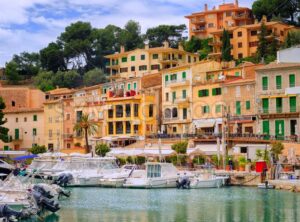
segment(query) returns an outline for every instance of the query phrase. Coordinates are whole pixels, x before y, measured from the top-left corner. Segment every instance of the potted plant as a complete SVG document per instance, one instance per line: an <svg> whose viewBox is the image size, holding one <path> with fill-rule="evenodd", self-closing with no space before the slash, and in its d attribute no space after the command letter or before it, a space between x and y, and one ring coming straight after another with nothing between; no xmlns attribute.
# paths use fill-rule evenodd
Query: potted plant
<svg viewBox="0 0 300 222"><path fill-rule="evenodd" d="M244 156L240 156L242 157L239 157L239 162L238 160L239 166L239 171L245 171L246 162L247 162L246 158Z"/></svg>

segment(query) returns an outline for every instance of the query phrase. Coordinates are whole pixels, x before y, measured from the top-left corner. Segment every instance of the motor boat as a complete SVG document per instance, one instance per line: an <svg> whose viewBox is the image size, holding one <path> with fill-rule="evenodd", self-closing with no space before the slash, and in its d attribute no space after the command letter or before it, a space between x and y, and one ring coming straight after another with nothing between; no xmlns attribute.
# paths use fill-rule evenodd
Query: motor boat
<svg viewBox="0 0 300 222"><path fill-rule="evenodd" d="M137 169L137 166L135 165L123 165L118 171L114 173L106 174L100 179L99 180L99 185L102 187L113 187L118 188L123 187L123 185L128 177L130 177L133 172L133 171Z"/></svg>
<svg viewBox="0 0 300 222"><path fill-rule="evenodd" d="M218 177L213 174L200 174L193 177L190 180L190 188L194 189L203 188L220 188L224 183L224 178Z"/></svg>
<svg viewBox="0 0 300 222"><path fill-rule="evenodd" d="M2 160L0 160L0 172L1 178L5 179L5 177L11 173L15 168L13 165L9 164Z"/></svg>
<svg viewBox="0 0 300 222"><path fill-rule="evenodd" d="M127 178L123 186L123 187L132 188L175 188L176 186L176 182L178 178L178 171L175 166L171 163L149 162L145 164L146 168L145 170L134 170L131 175L131 176Z"/></svg>

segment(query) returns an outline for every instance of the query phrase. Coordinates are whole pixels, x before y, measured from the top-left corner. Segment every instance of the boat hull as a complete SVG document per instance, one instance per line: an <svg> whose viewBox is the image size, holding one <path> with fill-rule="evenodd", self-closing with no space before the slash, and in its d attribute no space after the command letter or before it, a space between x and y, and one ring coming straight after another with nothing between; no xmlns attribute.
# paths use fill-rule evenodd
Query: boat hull
<svg viewBox="0 0 300 222"><path fill-rule="evenodd" d="M150 189L155 188L176 188L176 185L177 177L175 178L153 178L149 179L141 178L131 178L127 180L123 187L130 188Z"/></svg>
<svg viewBox="0 0 300 222"><path fill-rule="evenodd" d="M207 188L218 188L222 186L223 184L223 180L221 179L216 179L218 178L205 180L197 179L198 178L194 179L193 179L190 184L190 188L194 189Z"/></svg>

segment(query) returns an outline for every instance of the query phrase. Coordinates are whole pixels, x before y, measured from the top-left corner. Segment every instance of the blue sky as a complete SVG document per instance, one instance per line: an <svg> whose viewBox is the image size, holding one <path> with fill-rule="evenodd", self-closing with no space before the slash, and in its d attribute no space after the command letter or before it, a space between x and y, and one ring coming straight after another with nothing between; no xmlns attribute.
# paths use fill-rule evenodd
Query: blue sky
<svg viewBox="0 0 300 222"><path fill-rule="evenodd" d="M140 22L142 28L142 32L148 28L161 24L182 24L188 21L183 17L193 12L201 11L206 3L211 7L223 3L223 0L127 0L1 0L0 27L0 67L5 65L5 63L11 59L13 54L19 53L23 51L33 52L45 47L49 42L54 41L59 34L63 31L65 27L71 23L79 20L88 21L95 27L104 27L109 24L117 25L122 27L128 20L132 19ZM239 0L241 6L246 6L250 7L253 0ZM225 1L226 2L232 2L235 0Z"/></svg>

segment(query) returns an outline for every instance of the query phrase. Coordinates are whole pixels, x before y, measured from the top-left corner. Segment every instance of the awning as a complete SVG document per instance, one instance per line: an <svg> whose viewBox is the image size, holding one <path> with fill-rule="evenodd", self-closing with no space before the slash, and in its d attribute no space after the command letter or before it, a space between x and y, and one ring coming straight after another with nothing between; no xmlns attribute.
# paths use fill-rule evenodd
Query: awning
<svg viewBox="0 0 300 222"><path fill-rule="evenodd" d="M197 146L193 149L188 149L187 152L188 155L192 155L196 153L201 153L201 152L206 155L212 155L217 154L218 150L217 144L203 144L199 145L195 145ZM222 146L220 143L220 153L222 153Z"/></svg>
<svg viewBox="0 0 300 222"><path fill-rule="evenodd" d="M207 120L203 119L205 120L194 120L193 123L194 125L197 129L202 128L213 128L215 125L216 121L214 120Z"/></svg>
<svg viewBox="0 0 300 222"><path fill-rule="evenodd" d="M20 156L19 155L23 156L27 154L27 152L25 151L0 151L0 155L16 156Z"/></svg>
<svg viewBox="0 0 300 222"><path fill-rule="evenodd" d="M38 157L38 155L26 155L24 156L20 156L13 159L13 160L18 161L29 159L32 159Z"/></svg>
<svg viewBox="0 0 300 222"><path fill-rule="evenodd" d="M159 156L160 154L158 148L152 149L146 149L140 148L138 149L134 148L124 149L114 148L109 152L108 151L107 156ZM170 149L161 149L161 155L164 156L168 156L175 155L176 153L174 150Z"/></svg>
<svg viewBox="0 0 300 222"><path fill-rule="evenodd" d="M295 87L287 88L285 90L285 94L288 95L299 95L300 93L300 87L298 86L299 87Z"/></svg>

